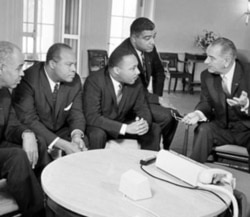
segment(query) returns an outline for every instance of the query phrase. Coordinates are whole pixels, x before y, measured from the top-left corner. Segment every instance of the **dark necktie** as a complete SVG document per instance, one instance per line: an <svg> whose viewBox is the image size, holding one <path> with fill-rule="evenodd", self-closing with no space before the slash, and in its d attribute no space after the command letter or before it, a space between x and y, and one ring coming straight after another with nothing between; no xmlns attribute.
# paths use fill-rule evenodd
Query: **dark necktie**
<svg viewBox="0 0 250 217"><path fill-rule="evenodd" d="M143 74L145 78L146 83L148 84L148 79L146 66L144 53L142 51L141 54L141 58L142 62Z"/></svg>
<svg viewBox="0 0 250 217"><path fill-rule="evenodd" d="M227 78L224 74L224 76L222 76L222 81L221 82L224 93L228 96L230 95L230 92L227 85L228 80L227 82Z"/></svg>
<svg viewBox="0 0 250 217"><path fill-rule="evenodd" d="M118 106L122 98L122 91L123 87L121 83L120 85L119 83L117 93L116 95L117 101Z"/></svg>
<svg viewBox="0 0 250 217"><path fill-rule="evenodd" d="M53 93L52 94L53 104L54 108L56 103L59 87L59 85L57 82L56 85L54 87Z"/></svg>

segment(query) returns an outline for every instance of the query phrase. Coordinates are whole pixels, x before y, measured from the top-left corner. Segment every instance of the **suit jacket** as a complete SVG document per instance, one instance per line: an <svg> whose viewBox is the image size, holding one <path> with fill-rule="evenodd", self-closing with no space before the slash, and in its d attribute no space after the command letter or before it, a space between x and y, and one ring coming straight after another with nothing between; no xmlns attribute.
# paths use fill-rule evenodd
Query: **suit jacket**
<svg viewBox="0 0 250 217"><path fill-rule="evenodd" d="M146 67L146 78L144 73L143 72L143 67L140 59L135 49L131 43L130 38L127 38L119 45L117 49L121 48L125 48L131 50L137 58L138 62L138 68L140 72L140 77L142 81L144 87L147 94L148 102L151 103L158 103L158 96L162 96L163 92L165 76L163 67L157 51L155 46L153 50L153 51L148 53L144 52L145 61ZM153 94L150 94L147 90L147 89L149 82L151 75L152 77Z"/></svg>
<svg viewBox="0 0 250 217"><path fill-rule="evenodd" d="M148 106L146 100L143 88L140 79L137 79L134 84L130 85L124 84L122 98L118 106L117 104L115 92L111 78L109 73L107 69L92 73L86 80L84 85L83 96L83 105L85 117L87 122L87 126L92 126L101 128L114 138L118 138L122 123L128 122L134 120L136 116L143 118L147 121L150 126L152 119L151 114Z"/></svg>
<svg viewBox="0 0 250 217"><path fill-rule="evenodd" d="M14 103L18 118L38 135L43 137L46 141L47 145L49 144L57 137L56 132L68 127L71 133L75 129L85 130L85 120L82 109L82 85L78 74L76 74L72 82L61 82L58 94L55 109L55 113L53 107L52 94L50 86L44 70L44 63L42 62L32 66L25 71L25 75L20 83L15 90L13 96Z"/></svg>
<svg viewBox="0 0 250 217"><path fill-rule="evenodd" d="M200 101L196 107L196 109L202 111L205 115L207 117L212 120L216 120L220 126L224 128L227 123L227 112L226 96L223 91L221 83L221 76L208 72L208 70L204 70L201 75L201 94ZM242 91L248 92L248 98L250 95L250 64L243 64L236 60L236 65L232 83L231 92L231 96L228 98L239 97ZM229 117L239 120L243 124L249 128L250 128L250 107L249 105L248 115L244 112L240 111L240 107L231 107L235 117Z"/></svg>
<svg viewBox="0 0 250 217"><path fill-rule="evenodd" d="M25 126L21 125L21 123L17 120L15 112L11 104L11 95L8 89L6 88L1 88L0 91L0 139L0 143L4 141L8 141L13 143L22 145L22 140L21 136L24 130L27 129Z"/></svg>

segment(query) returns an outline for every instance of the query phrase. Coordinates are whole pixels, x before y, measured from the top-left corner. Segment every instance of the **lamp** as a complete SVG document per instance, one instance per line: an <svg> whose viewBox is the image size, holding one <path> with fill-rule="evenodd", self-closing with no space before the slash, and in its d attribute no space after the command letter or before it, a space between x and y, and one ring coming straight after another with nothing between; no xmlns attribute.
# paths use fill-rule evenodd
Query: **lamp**
<svg viewBox="0 0 250 217"><path fill-rule="evenodd" d="M247 11L245 13L246 17L245 24L248 25L250 13L250 0L248 0Z"/></svg>

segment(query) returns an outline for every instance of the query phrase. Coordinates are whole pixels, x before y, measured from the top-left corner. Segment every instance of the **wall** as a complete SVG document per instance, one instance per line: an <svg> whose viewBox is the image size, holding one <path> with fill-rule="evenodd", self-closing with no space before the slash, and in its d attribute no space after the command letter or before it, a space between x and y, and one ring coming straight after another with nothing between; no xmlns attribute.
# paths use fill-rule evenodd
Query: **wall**
<svg viewBox="0 0 250 217"><path fill-rule="evenodd" d="M0 5L1 3L0 10L0 40L7 40L12 42L16 44L21 47L22 43L22 37L20 37L20 36L22 32L22 16L23 11L22 6L22 1L20 0L19 1L13 0L0 0Z"/></svg>
<svg viewBox="0 0 250 217"><path fill-rule="evenodd" d="M245 16L244 14L247 8L247 0L185 0L157 0L155 3L155 7L154 20L157 26L158 33L157 34L157 46L160 51L189 52L198 53L202 51L194 45L195 37L199 34L201 34L204 29L211 30L222 36L229 38L234 41L236 45L239 49L250 50L250 23L247 27L245 24Z"/></svg>
<svg viewBox="0 0 250 217"><path fill-rule="evenodd" d="M247 0L187 0L156 0L155 5L154 20L157 30L157 35L156 42L158 51L173 52L183 53L187 52L192 53L203 53L202 50L194 45L195 39L197 35L202 34L204 29L213 31L221 36L231 39L235 44L239 51L239 57L246 61L250 61L250 22L248 26L245 25L245 14L247 7ZM199 82L201 71L205 69L206 65L200 62L195 73L195 80ZM182 87L181 82L178 82L177 88L179 91ZM167 89L168 83L168 77L165 81L165 89Z"/></svg>
<svg viewBox="0 0 250 217"><path fill-rule="evenodd" d="M88 72L87 51L89 49L103 49L108 50L109 36L110 23L111 15L111 10L112 0L83 0L82 19L81 45L81 49L82 63L81 61L83 71L81 73L83 80L88 76Z"/></svg>

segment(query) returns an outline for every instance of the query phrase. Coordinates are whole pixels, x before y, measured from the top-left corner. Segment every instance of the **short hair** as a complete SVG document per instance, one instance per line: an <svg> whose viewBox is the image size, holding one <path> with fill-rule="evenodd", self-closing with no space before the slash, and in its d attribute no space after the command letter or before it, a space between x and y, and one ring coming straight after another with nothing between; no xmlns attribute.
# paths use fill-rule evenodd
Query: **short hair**
<svg viewBox="0 0 250 217"><path fill-rule="evenodd" d="M72 50L72 49L69 45L62 43L56 43L52 45L49 49L46 56L46 64L47 62L47 65L50 60L59 61L61 58L60 53L61 55L61 50L65 49Z"/></svg>
<svg viewBox="0 0 250 217"><path fill-rule="evenodd" d="M111 54L108 61L108 67L111 68L112 68L119 65L119 64L122 60L124 56L134 55L134 53L129 49L123 48L119 48L119 47L115 49Z"/></svg>
<svg viewBox="0 0 250 217"><path fill-rule="evenodd" d="M228 39L223 37L220 37L216 39L209 45L213 46L217 46L217 45L221 47L221 55L229 55L234 59L238 58L237 57L237 49L235 45L232 41Z"/></svg>
<svg viewBox="0 0 250 217"><path fill-rule="evenodd" d="M9 61L11 57L11 56L15 51L16 50L20 51L21 53L21 49L16 45L10 42L6 41L0 41L0 63L3 64Z"/></svg>
<svg viewBox="0 0 250 217"><path fill-rule="evenodd" d="M151 31L155 29L155 25L152 21L145 17L141 17L134 20L135 21L131 24L130 29L130 35L134 35L133 34L137 35L142 34L140 33L146 30L147 30Z"/></svg>

